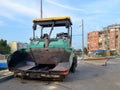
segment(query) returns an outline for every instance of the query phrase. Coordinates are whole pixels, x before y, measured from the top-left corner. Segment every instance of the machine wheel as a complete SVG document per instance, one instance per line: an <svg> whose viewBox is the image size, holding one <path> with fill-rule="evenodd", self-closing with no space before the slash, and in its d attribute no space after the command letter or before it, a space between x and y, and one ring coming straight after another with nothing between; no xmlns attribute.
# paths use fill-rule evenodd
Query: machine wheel
<svg viewBox="0 0 120 90"><path fill-rule="evenodd" d="M73 74L75 72L77 65L77 58L75 57L73 57L73 62L70 70Z"/></svg>
<svg viewBox="0 0 120 90"><path fill-rule="evenodd" d="M76 68L74 63L73 63L70 71L73 73L74 73Z"/></svg>

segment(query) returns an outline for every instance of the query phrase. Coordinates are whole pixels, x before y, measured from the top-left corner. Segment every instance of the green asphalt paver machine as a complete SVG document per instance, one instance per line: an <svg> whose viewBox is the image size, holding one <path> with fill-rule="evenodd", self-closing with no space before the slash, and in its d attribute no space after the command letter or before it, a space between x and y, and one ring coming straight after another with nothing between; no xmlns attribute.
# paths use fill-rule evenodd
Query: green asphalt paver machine
<svg viewBox="0 0 120 90"><path fill-rule="evenodd" d="M38 78L57 79L63 80L67 74L68 75L71 72L75 72L75 71L77 64L77 58L73 52L73 49L71 48L72 38L72 23L70 17L66 16L63 17L44 18L42 18L33 20L33 36L34 37L30 38L30 43L29 43L27 48L18 50L11 54L8 58L8 67L10 71L14 72L14 76L18 76L22 78ZM59 31L53 39L52 36L52 35L54 28L59 29L55 31ZM39 37L36 37L36 31L40 29L40 33ZM58 28L63 27L64 27L66 32L61 32L62 30ZM50 32L44 33L44 32L45 28L46 29ZM40 27L39 29L37 28Z"/></svg>

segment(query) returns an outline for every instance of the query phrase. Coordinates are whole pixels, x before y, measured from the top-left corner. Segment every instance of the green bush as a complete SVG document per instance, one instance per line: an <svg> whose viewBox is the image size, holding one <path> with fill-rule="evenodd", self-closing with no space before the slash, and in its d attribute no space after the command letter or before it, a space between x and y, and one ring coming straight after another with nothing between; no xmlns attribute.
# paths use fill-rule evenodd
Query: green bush
<svg viewBox="0 0 120 90"><path fill-rule="evenodd" d="M110 51L110 56L114 56L118 54L117 53L116 51Z"/></svg>
<svg viewBox="0 0 120 90"><path fill-rule="evenodd" d="M8 45L7 42L7 40L5 40L1 39L0 42L0 54L9 54L11 49Z"/></svg>
<svg viewBox="0 0 120 90"><path fill-rule="evenodd" d="M95 55L98 55L104 57L106 56L106 53L104 52L100 52Z"/></svg>

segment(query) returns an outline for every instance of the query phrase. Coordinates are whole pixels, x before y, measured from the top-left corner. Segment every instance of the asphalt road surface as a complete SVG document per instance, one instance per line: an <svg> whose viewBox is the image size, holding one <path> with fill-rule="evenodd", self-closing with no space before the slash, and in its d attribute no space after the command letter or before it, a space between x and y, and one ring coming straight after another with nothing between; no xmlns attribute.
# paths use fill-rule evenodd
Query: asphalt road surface
<svg viewBox="0 0 120 90"><path fill-rule="evenodd" d="M120 56L115 57L117 58L111 59L107 62L107 66L102 66L98 65L88 64L83 61L79 61L79 63L77 69L75 73L72 73L67 76L63 82L55 81L50 81L32 80L22 80L18 78L14 78L10 80L0 83L0 90L120 90Z"/></svg>

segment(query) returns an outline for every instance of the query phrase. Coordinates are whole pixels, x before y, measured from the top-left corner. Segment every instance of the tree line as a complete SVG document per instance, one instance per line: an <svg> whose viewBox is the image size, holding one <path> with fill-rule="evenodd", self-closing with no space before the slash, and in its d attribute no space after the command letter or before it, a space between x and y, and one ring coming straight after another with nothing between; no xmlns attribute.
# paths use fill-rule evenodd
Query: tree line
<svg viewBox="0 0 120 90"><path fill-rule="evenodd" d="M7 44L7 40L0 39L0 54L9 54L11 49L10 50L10 46Z"/></svg>

